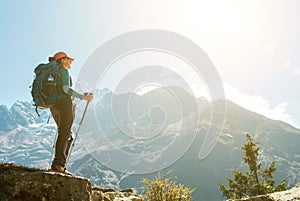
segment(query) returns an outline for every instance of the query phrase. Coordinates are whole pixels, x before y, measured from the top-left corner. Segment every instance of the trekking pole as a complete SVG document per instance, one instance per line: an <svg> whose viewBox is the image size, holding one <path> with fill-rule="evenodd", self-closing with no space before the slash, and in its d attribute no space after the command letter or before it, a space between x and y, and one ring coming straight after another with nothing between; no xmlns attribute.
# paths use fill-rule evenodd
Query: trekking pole
<svg viewBox="0 0 300 201"><path fill-rule="evenodd" d="M76 132L74 140L72 144L71 149L68 154L66 161L66 167L69 160L71 154L74 146L75 146L75 143L78 136L79 131L81 126L86 113L87 109L89 105L90 101L87 101L87 103L84 110L82 117L79 123L79 125Z"/></svg>

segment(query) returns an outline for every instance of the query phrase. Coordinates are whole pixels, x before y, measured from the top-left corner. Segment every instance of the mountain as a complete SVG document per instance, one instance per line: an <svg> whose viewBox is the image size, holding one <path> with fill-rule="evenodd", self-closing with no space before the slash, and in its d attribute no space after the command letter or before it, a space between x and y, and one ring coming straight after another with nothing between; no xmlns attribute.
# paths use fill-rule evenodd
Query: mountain
<svg viewBox="0 0 300 201"><path fill-rule="evenodd" d="M177 87L167 89L159 88L142 95L132 93L120 94L114 94L106 89L97 91L85 118L67 168L76 175L90 178L93 184L118 189L134 187L141 193L141 178L154 178L157 173L151 173L151 170L171 171L168 176L192 188L196 187L194 194L194 200L222 200L221 193L218 188L217 182L226 183L225 177L231 176L231 169L245 169L242 160L241 146L246 142L245 133L250 133L262 148L261 157L262 162L267 165L275 159L277 169L275 175L276 182L286 177L288 187L294 186L300 179L298 172L300 165L300 147L296 145L300 138L300 130L280 121L272 120L243 108L230 101L218 100L210 102L203 98L196 99L192 95ZM56 130L53 119L47 124L48 115L45 110L40 118L35 113L35 108L26 102L17 102L9 109L5 106L0 106L0 162L12 162L43 169L48 168ZM205 159L200 160L198 155L208 131L212 126L212 113L221 118L222 114L214 113L212 105L217 108L222 105L226 105L226 115L221 134L215 133L210 137L219 142ZM82 114L85 105L84 101L77 101L76 119L73 130L75 131Z"/></svg>
<svg viewBox="0 0 300 201"><path fill-rule="evenodd" d="M169 176L188 186L197 188L193 198L196 200L222 200L221 194L217 186L218 182L226 184L226 177L231 177L231 170L236 169L245 170L242 160L242 154L241 147L246 141L244 133L250 133L256 141L260 142L260 147L262 148L261 159L264 164L270 164L271 161L275 160L277 169L275 175L275 180L279 181L285 177L287 180L288 188L294 186L299 180L298 171L300 167L299 159L297 153L300 153L300 148L296 146L297 142L300 138L300 131L283 122L271 120L253 112L247 110L229 101L226 101L226 119L223 132L219 139L219 142L212 152L203 160L199 160L199 151L202 145L208 125L202 124L202 128L198 133L192 145L186 153L178 161L168 168L164 169L164 172L172 171ZM133 185L144 176L135 175L134 177L126 178L120 183L126 185ZM202 115L204 123L206 118ZM147 175L152 178L154 175Z"/></svg>
<svg viewBox="0 0 300 201"><path fill-rule="evenodd" d="M19 126L26 126L24 127L37 123L41 123L43 118L44 120L47 115L45 110L40 112L41 118L37 118L37 114L36 113L34 109L33 111L33 106L28 102L17 101L17 102L12 105L9 109L4 105L0 105L0 131L10 131L18 127Z"/></svg>

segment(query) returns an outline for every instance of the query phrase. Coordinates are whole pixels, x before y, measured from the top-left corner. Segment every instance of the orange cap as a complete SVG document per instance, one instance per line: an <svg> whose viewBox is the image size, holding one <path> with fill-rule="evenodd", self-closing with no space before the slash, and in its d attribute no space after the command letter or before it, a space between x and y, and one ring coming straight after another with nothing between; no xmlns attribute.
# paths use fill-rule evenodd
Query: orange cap
<svg viewBox="0 0 300 201"><path fill-rule="evenodd" d="M61 51L56 53L51 57L50 55L49 60L53 59L58 60L62 58L66 58L64 57L71 59L73 62L74 58L71 58L71 57L67 55L67 53Z"/></svg>

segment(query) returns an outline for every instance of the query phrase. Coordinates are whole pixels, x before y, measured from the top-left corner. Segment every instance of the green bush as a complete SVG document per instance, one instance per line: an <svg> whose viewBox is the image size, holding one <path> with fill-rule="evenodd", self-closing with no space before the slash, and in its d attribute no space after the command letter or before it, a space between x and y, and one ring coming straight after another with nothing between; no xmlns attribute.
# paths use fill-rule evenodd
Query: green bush
<svg viewBox="0 0 300 201"><path fill-rule="evenodd" d="M144 197L149 201L192 201L193 199L191 195L192 193L195 189L191 189L179 183L178 184L174 181L171 180L164 175L161 175L159 172L158 174L154 180L150 180L145 178L143 180L144 185L145 183L144 190Z"/></svg>
<svg viewBox="0 0 300 201"><path fill-rule="evenodd" d="M275 181L273 178L273 174L276 170L275 165L275 161L272 161L270 165L264 168L263 169L262 164L259 159L260 149L258 146L259 142L254 142L250 134L246 134L247 143L243 145L242 149L244 154L243 158L244 162L248 167L249 170L245 174L237 170L233 170L232 172L234 179L226 178L228 182L228 188L224 185L220 183L218 184L223 195L225 197L228 199L236 199L254 196L259 195L265 195L269 193L273 193L273 192L285 190L286 183L283 179L277 187L275 185Z"/></svg>

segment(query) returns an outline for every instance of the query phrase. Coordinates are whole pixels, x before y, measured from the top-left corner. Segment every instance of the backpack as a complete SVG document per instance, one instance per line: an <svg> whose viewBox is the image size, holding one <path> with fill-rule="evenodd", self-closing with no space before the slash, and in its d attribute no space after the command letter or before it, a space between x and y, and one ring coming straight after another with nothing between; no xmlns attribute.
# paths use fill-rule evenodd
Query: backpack
<svg viewBox="0 0 300 201"><path fill-rule="evenodd" d="M32 88L31 94L33 99L34 104L32 105L36 106L36 111L38 115L39 117L38 108L44 109L46 108L50 108L56 103L59 98L60 90L61 86L60 78L59 80L60 75L58 70L58 66L55 61L53 61L46 64L40 64L34 69L35 75L35 77L31 86Z"/></svg>

